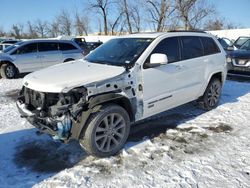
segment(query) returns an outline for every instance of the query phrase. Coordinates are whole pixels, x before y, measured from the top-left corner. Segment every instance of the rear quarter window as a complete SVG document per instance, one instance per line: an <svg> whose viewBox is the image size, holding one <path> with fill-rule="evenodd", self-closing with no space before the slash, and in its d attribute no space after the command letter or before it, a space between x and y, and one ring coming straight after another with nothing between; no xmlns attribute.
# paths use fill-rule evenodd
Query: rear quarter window
<svg viewBox="0 0 250 188"><path fill-rule="evenodd" d="M59 50L64 51L71 50L75 50L78 48L73 45L74 44L66 43L59 43Z"/></svg>
<svg viewBox="0 0 250 188"><path fill-rule="evenodd" d="M184 37L180 37L182 44L182 60L184 60L198 57L203 56L203 48L200 40L199 37L191 36L182 36Z"/></svg>
<svg viewBox="0 0 250 188"><path fill-rule="evenodd" d="M209 37L200 37L204 48L204 55L209 55L213 54L220 53L220 49L219 48L213 39Z"/></svg>

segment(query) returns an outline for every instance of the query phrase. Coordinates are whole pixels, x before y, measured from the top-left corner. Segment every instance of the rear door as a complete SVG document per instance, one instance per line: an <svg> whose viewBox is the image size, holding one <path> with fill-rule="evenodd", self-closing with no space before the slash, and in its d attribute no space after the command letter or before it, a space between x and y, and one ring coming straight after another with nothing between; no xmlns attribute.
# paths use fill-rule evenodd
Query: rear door
<svg viewBox="0 0 250 188"><path fill-rule="evenodd" d="M82 58L84 56L81 54L81 50L79 49L75 46L69 42L60 42L59 45L59 49L62 53L63 61L71 59L75 59L74 60Z"/></svg>
<svg viewBox="0 0 250 188"><path fill-rule="evenodd" d="M18 68L19 70L19 72L31 72L37 70L38 70L43 67L42 66L40 59L38 55L37 48L37 43L35 42L33 43L31 43L25 44L21 46L13 52L12 53L11 55L14 60L14 62Z"/></svg>
<svg viewBox="0 0 250 188"><path fill-rule="evenodd" d="M62 54L59 50L58 42L52 42L54 41L49 42L45 41L47 42L39 42L38 45L38 54L40 58L42 65L44 68L47 67L60 63L62 63Z"/></svg>

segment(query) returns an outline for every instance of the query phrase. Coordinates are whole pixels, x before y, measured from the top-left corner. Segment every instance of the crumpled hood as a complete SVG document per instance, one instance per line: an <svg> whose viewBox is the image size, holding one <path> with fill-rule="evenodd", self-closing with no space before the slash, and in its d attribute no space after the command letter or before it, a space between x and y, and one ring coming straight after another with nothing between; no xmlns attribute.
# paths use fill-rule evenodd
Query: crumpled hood
<svg viewBox="0 0 250 188"><path fill-rule="evenodd" d="M99 81L117 76L125 71L124 67L113 66L109 65L102 64L92 63L83 60L79 60L71 62L60 64L50 67L34 72L24 77L23 81L23 85L33 90L44 92L58 93L62 92L66 92L73 88L86 85L90 83Z"/></svg>

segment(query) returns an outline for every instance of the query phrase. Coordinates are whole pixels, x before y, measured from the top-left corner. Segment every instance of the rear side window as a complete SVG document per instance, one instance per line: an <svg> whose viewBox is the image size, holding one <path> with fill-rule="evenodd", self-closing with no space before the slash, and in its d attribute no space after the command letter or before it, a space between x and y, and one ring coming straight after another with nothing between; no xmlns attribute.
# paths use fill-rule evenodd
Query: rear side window
<svg viewBox="0 0 250 188"><path fill-rule="evenodd" d="M168 58L168 62L170 63L175 62L180 60L180 53L179 42L177 37L170 37L172 38L167 38L161 41L155 48L151 54L155 53L159 53L166 54Z"/></svg>
<svg viewBox="0 0 250 188"><path fill-rule="evenodd" d="M54 42L40 42L42 43L38 43L38 48L39 52L52 51L57 51L58 49L58 43Z"/></svg>
<svg viewBox="0 0 250 188"><path fill-rule="evenodd" d="M217 53L221 52L220 51L219 47L217 45L213 39L209 37L200 37L204 48L204 55L209 55Z"/></svg>
<svg viewBox="0 0 250 188"><path fill-rule="evenodd" d="M182 42L182 60L184 60L198 57L203 56L203 48L200 40L199 37L189 36L183 36L185 37L180 37Z"/></svg>
<svg viewBox="0 0 250 188"><path fill-rule="evenodd" d="M27 44L23 46L22 46L15 51L14 53L16 54L20 54L33 53L37 52L37 43L29 43L31 44Z"/></svg>
<svg viewBox="0 0 250 188"><path fill-rule="evenodd" d="M74 50L77 49L75 46L69 43L59 43L59 50L64 51L70 50Z"/></svg>

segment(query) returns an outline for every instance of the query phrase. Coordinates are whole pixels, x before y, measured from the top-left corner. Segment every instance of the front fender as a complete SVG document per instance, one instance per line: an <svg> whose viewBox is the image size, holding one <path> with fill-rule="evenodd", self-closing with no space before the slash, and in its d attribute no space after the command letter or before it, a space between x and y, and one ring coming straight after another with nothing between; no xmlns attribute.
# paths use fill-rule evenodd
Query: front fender
<svg viewBox="0 0 250 188"><path fill-rule="evenodd" d="M97 111L101 108L102 104L109 103L115 103L121 106L126 110L127 110L131 120L132 122L134 119L133 115L134 109L134 108L129 99L122 95L118 93L105 93L107 94L103 94L91 97L88 102L88 106L87 110L83 111L82 112L77 122L73 123L73 125L71 131L71 139L79 139L83 130L85 129L89 119L92 113L99 112Z"/></svg>

